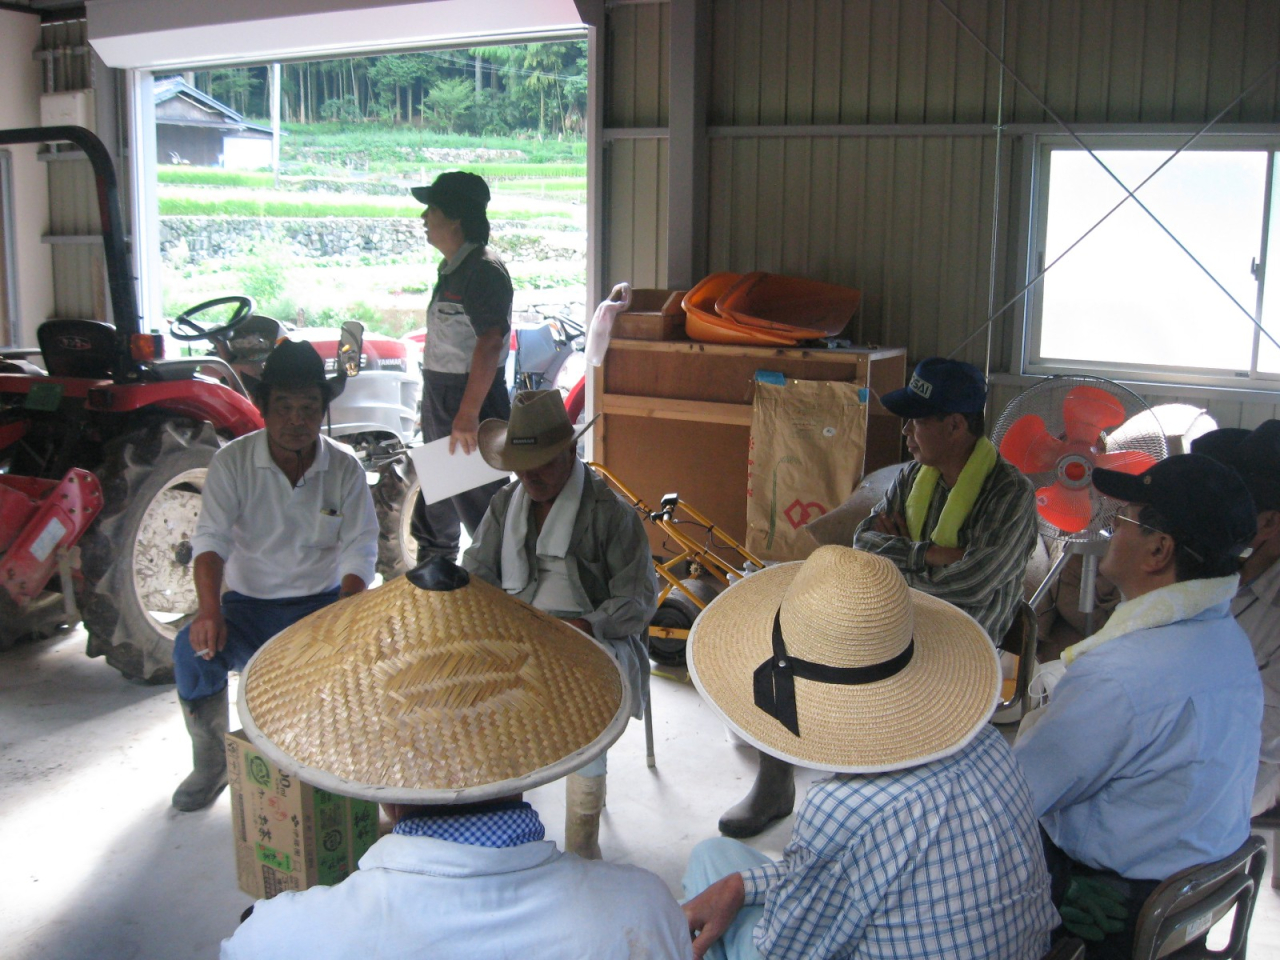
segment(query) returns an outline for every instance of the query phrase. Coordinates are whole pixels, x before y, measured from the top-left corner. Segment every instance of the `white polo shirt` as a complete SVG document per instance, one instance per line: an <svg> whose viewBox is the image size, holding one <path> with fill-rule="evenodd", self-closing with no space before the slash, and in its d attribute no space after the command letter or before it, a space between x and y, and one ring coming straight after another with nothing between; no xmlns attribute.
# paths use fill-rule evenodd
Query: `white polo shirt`
<svg viewBox="0 0 1280 960"><path fill-rule="evenodd" d="M295 488L270 456L266 430L260 430L232 441L213 457L204 486L201 511L192 545L194 555L213 551L225 561L224 580L226 588L261 600L314 595L337 587L346 574L356 574L367 584L372 581L376 564L379 526L364 470L347 448L321 435L315 461Z"/></svg>

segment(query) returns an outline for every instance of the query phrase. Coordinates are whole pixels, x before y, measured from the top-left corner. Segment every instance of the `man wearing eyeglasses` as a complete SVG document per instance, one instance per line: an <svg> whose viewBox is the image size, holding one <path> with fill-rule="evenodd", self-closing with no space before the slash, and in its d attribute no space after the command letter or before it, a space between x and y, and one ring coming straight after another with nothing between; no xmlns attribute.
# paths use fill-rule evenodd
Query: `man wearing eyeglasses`
<svg viewBox="0 0 1280 960"><path fill-rule="evenodd" d="M1262 689L1248 639L1230 613L1243 558L1256 529L1253 500L1238 473L1207 457L1192 454L1165 459L1138 476L1096 469L1092 481L1097 490L1124 503L1114 518L1108 551L1098 569L1119 587L1123 599L1103 629L1063 652L1065 671L1046 707L1027 718L1014 750L1030 784L1054 886L1054 898L1070 931L1092 940L1087 957L1129 957L1139 908L1154 887L1178 870L1226 857L1247 839L1260 736Z"/></svg>

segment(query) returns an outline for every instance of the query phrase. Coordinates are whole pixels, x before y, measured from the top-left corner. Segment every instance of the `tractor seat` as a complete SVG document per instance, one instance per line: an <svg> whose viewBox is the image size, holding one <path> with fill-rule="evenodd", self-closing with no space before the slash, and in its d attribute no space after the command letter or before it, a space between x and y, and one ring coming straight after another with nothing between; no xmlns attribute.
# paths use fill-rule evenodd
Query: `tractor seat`
<svg viewBox="0 0 1280 960"><path fill-rule="evenodd" d="M109 379L112 375L112 365L117 349L117 331L113 325L101 321L81 319L52 319L40 325L37 331L37 337L46 368L50 376L92 379Z"/></svg>

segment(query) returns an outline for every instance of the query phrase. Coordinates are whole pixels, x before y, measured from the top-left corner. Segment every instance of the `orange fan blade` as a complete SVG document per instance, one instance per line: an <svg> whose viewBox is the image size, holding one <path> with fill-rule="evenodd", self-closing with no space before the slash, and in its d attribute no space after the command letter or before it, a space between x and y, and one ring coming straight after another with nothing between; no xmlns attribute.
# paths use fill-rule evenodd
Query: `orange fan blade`
<svg viewBox="0 0 1280 960"><path fill-rule="evenodd" d="M1023 473L1037 473L1052 470L1062 453L1063 443L1049 433L1042 418L1034 414L1022 416L1009 427L1000 444L1000 454Z"/></svg>
<svg viewBox="0 0 1280 960"><path fill-rule="evenodd" d="M1134 475L1140 474L1156 463L1157 459L1151 455L1141 451L1117 451L1098 456L1095 461L1095 466Z"/></svg>
<svg viewBox="0 0 1280 960"><path fill-rule="evenodd" d="M1093 511L1091 498L1087 489L1072 490L1059 483L1038 489L1036 495L1038 513L1046 521L1066 533L1076 533L1088 527Z"/></svg>
<svg viewBox="0 0 1280 960"><path fill-rule="evenodd" d="M1066 396L1063 406L1063 416L1067 440L1087 443L1092 446L1099 445L1099 434L1122 424L1126 418L1123 404L1114 396L1102 389L1086 385L1080 385L1073 388Z"/></svg>

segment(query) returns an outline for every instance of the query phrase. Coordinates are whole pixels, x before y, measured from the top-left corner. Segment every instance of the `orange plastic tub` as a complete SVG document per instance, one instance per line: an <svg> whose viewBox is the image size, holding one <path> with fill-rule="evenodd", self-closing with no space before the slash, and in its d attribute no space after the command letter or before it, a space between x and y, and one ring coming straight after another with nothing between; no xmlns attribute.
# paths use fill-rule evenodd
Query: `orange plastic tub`
<svg viewBox="0 0 1280 960"><path fill-rule="evenodd" d="M808 279L760 272L745 275L718 297L715 307L721 317L730 319L740 326L768 331L775 334L801 339L834 336L841 332L856 313L862 296L860 290Z"/></svg>
<svg viewBox="0 0 1280 960"><path fill-rule="evenodd" d="M716 311L716 301L742 279L742 275L728 272L710 274L692 288L683 298L682 305L685 311L685 332L690 339L714 343L760 345L794 345L799 338L763 328L743 328L732 320L720 316Z"/></svg>

